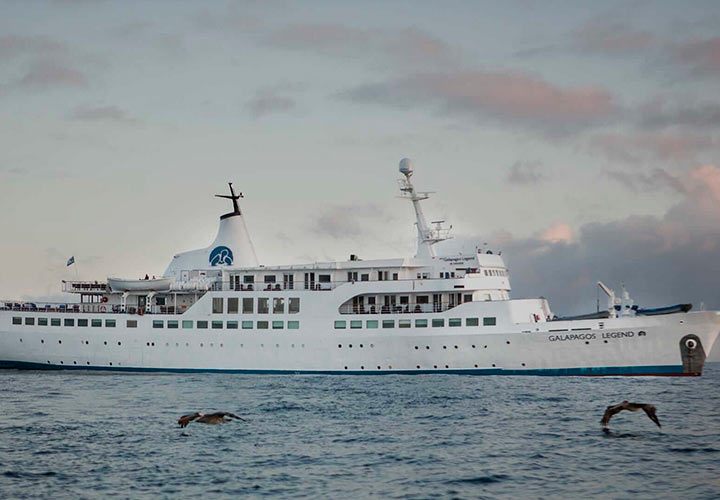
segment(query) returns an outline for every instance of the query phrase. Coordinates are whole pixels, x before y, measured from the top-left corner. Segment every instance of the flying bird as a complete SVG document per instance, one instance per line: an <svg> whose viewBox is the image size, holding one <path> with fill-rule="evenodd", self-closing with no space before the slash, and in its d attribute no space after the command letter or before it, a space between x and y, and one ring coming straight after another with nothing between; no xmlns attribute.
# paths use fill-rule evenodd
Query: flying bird
<svg viewBox="0 0 720 500"><path fill-rule="evenodd" d="M184 429L190 422L194 421L207 424L218 424L230 422L232 418L242 421L246 421L246 420L232 413L226 412L219 412L208 414L201 411L181 416L178 420L178 424Z"/></svg>
<svg viewBox="0 0 720 500"><path fill-rule="evenodd" d="M608 406L602 418L601 423L604 429L607 429L610 419L616 414L624 410L635 411L643 410L647 415L658 427L662 427L656 415L656 407L650 404L642 403L631 403L627 401L623 401L622 403L612 406Z"/></svg>

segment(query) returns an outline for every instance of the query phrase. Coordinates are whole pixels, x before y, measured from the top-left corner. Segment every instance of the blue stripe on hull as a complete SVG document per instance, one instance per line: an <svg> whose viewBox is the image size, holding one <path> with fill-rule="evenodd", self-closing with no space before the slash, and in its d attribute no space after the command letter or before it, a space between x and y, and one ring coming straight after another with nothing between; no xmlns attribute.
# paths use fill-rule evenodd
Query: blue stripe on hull
<svg viewBox="0 0 720 500"><path fill-rule="evenodd" d="M410 375L439 373L450 374L483 375L523 375L546 376L654 376L658 375L669 376L700 375L684 373L682 365L631 366L615 367L588 367L545 369L532 369L516 370L495 368L485 369L478 369L396 370L344 370L340 371L326 370L268 370L246 369L205 369L183 368L152 368L108 366L76 366L48 364L29 362L0 360L0 369L55 370L134 372L207 373L258 374L311 374L334 375L380 375L397 374Z"/></svg>

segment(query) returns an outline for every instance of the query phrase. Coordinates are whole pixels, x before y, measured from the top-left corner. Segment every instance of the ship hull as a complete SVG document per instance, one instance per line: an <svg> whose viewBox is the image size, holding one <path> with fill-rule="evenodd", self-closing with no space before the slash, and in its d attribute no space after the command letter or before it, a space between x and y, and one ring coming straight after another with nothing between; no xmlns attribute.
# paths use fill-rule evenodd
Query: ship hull
<svg viewBox="0 0 720 500"><path fill-rule="evenodd" d="M457 330L453 328L361 331L335 330L307 320L301 330L185 330L152 329L152 321L164 316L143 317L138 328L53 328L10 324L10 316L22 317L28 314L7 311L0 327L0 367L20 369L73 370L94 370L128 372L208 372L260 374L421 374L438 373L484 375L588 376L699 376L720 331L720 315L715 312L680 313L647 318L639 317L601 320L589 320L515 325L516 331L502 331L501 327ZM129 315L104 315L98 317L113 317L120 326Z"/></svg>

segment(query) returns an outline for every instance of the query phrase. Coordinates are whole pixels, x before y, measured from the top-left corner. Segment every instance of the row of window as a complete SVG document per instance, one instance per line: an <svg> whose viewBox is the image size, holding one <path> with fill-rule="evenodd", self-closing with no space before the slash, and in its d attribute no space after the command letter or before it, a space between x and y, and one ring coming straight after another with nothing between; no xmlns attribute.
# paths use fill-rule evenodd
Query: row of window
<svg viewBox="0 0 720 500"><path fill-rule="evenodd" d="M221 314L225 313L232 314L238 314L241 310L243 314L253 314L256 309L258 314L270 314L271 299L266 297L260 297L256 299L251 297L246 297L241 299L236 297L229 297L226 299L222 297L214 297L212 300L212 312L215 314ZM285 314L286 310L286 299L283 297L272 297L272 314ZM296 297L287 298L287 314L296 314L300 312L300 299Z"/></svg>
<svg viewBox="0 0 720 500"><path fill-rule="evenodd" d="M283 329L299 329L299 321L256 321L229 321L225 322L221 321L189 320L153 320L152 324L153 328L160 328L177 329L181 327L186 330L194 328L201 329L240 329ZM72 327L76 326L76 318L36 318L26 316L24 324L30 326L59 326ZM104 321L100 319L77 319L77 327L102 327ZM116 328L116 319L105 319L104 327ZM137 328L138 320L126 320L126 328ZM23 325L23 317L13 317L12 321L13 325Z"/></svg>
<svg viewBox="0 0 720 500"><path fill-rule="evenodd" d="M38 318L30 317L25 317L24 324L32 326L36 325L41 326L67 326L71 327L75 326L75 318L50 318L42 317ZM99 319L77 319L77 327L103 327L103 320ZM112 319L105 319L105 327L113 328L116 327L116 320ZM13 325L22 325L23 321L22 317L13 317L12 322Z"/></svg>
<svg viewBox="0 0 720 500"><path fill-rule="evenodd" d="M381 323L382 328L395 328L396 320L365 320L365 328L370 329L378 329ZM433 327L445 327L445 318L433 318L429 324ZM448 318L448 327L462 327L462 318ZM399 328L412 328L412 319L403 319L397 321ZM470 327L475 327L479 326L479 318L465 318L465 326ZM349 323L350 329L359 329L363 328L363 320L351 320ZM496 326L496 317L483 317L483 326ZM415 319L415 328L427 328L429 323L427 319ZM346 329L348 322L344 320L336 320L334 323L334 329Z"/></svg>
<svg viewBox="0 0 720 500"><path fill-rule="evenodd" d="M288 329L299 329L299 321L237 321L214 321L199 320L195 321L191 320L166 320L153 320L152 324L153 328L158 329L166 328L171 329L177 329L181 327L184 329L190 329L194 328L201 329L240 329L253 329L255 324L255 329L285 329L286 325Z"/></svg>

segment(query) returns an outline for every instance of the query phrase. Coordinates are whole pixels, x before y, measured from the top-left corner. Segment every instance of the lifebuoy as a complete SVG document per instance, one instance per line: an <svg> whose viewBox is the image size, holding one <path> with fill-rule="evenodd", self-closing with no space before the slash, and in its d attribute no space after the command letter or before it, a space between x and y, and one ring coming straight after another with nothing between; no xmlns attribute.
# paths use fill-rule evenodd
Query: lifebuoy
<svg viewBox="0 0 720 500"><path fill-rule="evenodd" d="M103 296L101 300L101 302L105 303L108 302L108 297L104 296Z"/></svg>
<svg viewBox="0 0 720 500"><path fill-rule="evenodd" d="M99 311L103 313L107 311L107 310L106 306L102 305L99 307Z"/></svg>

